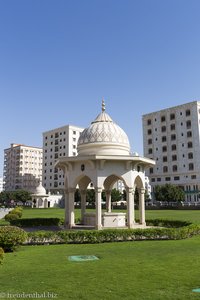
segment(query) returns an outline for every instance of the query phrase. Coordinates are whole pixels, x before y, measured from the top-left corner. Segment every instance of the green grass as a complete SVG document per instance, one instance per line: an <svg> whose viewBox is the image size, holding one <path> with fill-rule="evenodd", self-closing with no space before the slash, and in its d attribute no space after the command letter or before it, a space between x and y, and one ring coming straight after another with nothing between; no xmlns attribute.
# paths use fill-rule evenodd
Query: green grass
<svg viewBox="0 0 200 300"><path fill-rule="evenodd" d="M198 299L200 295L192 292L192 289L200 287L200 279L199 275L200 265L199 253L200 243L200 237L195 237L191 239L176 241L156 241L113 243L89 245L65 245L43 246L26 246L22 247L15 253L7 253L4 263L1 267L0 277L1 287L1 293L35 293L52 292L58 294L57 300L71 299L75 300L79 299L86 300L122 300L120 299L135 300L187 300ZM73 255L96 255L101 259L97 261L77 262L69 262L67 257Z"/></svg>
<svg viewBox="0 0 200 300"><path fill-rule="evenodd" d="M158 218L165 219L176 220L189 221L196 224L200 224L200 210L146 210L146 219L154 219ZM24 209L22 218L37 218L35 217L48 218L53 217L64 218L64 209L56 208L52 208L48 209ZM80 209L75 209L75 217L76 219L80 218L81 213ZM1 220L0 221L0 225L5 225L10 224L3 219ZM137 209L136 212L136 218L139 218L139 213ZM94 210L87 210L90 211L96 211ZM115 210L118 211L119 213L119 210Z"/></svg>
<svg viewBox="0 0 200 300"><path fill-rule="evenodd" d="M200 222L200 210L146 210L146 219L156 219L154 218L170 219L175 220L190 221L193 223L199 224ZM64 218L64 209L56 208L52 208L50 209L24 209L22 218L47 217L55 217ZM75 209L75 217L79 219L81 214L80 209ZM139 218L139 214L137 209L136 212L136 218ZM94 211L96 210L91 210ZM115 210L118 211L120 210Z"/></svg>
<svg viewBox="0 0 200 300"><path fill-rule="evenodd" d="M0 280L1 284L0 299L7 299L6 293L14 294L23 292L30 294L35 292L40 293L49 292L58 294L57 300L66 299L79 300L119 300L123 299L128 300L186 300L199 299L200 295L191 291L200 287L200 278L199 274L200 266L200 235L190 239L174 241L152 241L111 243L84 245L24 246L14 253L6 253L4 262L0 269ZM152 219L157 218L190 221L194 223L200 223L200 211L196 210L154 210L150 211L146 211L146 219ZM64 217L64 209L56 209L25 209L23 212L23 218L43 217ZM97 261L77 262L70 262L67 258L72 255L96 255L101 259ZM76 210L76 218L80 217L80 210ZM5 298L1 296L5 293Z"/></svg>

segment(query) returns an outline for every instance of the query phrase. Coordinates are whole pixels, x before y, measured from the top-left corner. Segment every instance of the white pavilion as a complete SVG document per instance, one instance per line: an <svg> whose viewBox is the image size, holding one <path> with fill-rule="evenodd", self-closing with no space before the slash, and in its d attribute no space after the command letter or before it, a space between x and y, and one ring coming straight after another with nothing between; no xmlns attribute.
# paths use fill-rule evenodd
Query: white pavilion
<svg viewBox="0 0 200 300"><path fill-rule="evenodd" d="M132 155L128 138L126 134L111 118L105 111L105 104L102 100L102 111L91 124L91 125L82 132L79 138L77 147L78 155L74 157L62 157L56 162L55 167L60 168L64 171L65 181L64 192L65 190L65 227L71 229L75 227L74 208L74 196L77 185L81 195L81 220L82 226L90 226L98 230L105 228L135 228L139 227L143 228L146 226L145 219L145 169L151 166L155 165L155 161L148 158L141 157L136 153ZM127 209L126 213L118 212L112 212L111 207L111 193L113 186L118 180L123 181L127 197ZM91 182L95 190L95 212L87 212L86 207L86 191ZM136 186L139 193L139 223L135 223L134 197ZM104 189L106 196L106 212L102 212L102 192Z"/></svg>

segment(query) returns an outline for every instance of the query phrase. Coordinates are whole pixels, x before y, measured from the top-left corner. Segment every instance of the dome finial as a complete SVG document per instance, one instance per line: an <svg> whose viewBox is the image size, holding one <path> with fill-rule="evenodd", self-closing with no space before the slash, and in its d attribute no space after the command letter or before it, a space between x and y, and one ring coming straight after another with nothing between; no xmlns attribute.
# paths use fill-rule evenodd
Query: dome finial
<svg viewBox="0 0 200 300"><path fill-rule="evenodd" d="M106 111L105 110L105 102L103 97L102 102L102 112Z"/></svg>

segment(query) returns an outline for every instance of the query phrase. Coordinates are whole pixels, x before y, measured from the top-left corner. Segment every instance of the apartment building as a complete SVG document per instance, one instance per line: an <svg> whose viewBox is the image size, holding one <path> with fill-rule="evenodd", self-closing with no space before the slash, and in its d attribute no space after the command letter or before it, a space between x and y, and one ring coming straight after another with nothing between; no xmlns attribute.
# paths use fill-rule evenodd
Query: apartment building
<svg viewBox="0 0 200 300"><path fill-rule="evenodd" d="M52 194L62 194L64 185L64 178L63 171L60 169L54 168L54 164L58 158L66 156L77 156L77 144L80 134L84 129L80 127L69 125L67 125L62 127L51 130L43 133L43 185L47 192L49 192Z"/></svg>
<svg viewBox="0 0 200 300"><path fill-rule="evenodd" d="M3 177L0 177L0 192L4 191L3 190Z"/></svg>
<svg viewBox="0 0 200 300"><path fill-rule="evenodd" d="M144 156L154 159L156 163L155 167L149 169L147 173L149 177L153 190L156 185L162 185L168 183L174 184L182 187L185 193L185 201L194 203L200 201L199 195L200 187L200 108L200 102L195 101L185 104L165 109L155 112L147 114L143 116L143 134Z"/></svg>
<svg viewBox="0 0 200 300"><path fill-rule="evenodd" d="M20 144L16 144L12 143L10 148L4 150L4 175L3 173L4 189L6 191L13 191L19 189L24 189L33 192L37 186L38 182L42 180L42 160L43 152L42 148L28 146Z"/></svg>

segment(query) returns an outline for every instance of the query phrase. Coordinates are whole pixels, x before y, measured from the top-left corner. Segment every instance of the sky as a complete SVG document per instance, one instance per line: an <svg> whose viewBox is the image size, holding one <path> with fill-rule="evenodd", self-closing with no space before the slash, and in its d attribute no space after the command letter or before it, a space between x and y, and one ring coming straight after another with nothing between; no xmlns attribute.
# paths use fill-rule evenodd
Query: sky
<svg viewBox="0 0 200 300"><path fill-rule="evenodd" d="M9 148L11 143L42 147L42 132L69 124L83 127L87 127L101 111L101 102L104 97L106 104L106 111L118 125L128 134L132 151L143 155L142 120L142 115L147 113L193 101L200 100L200 0L194 0L16 0L0 0L0 175L3 174L4 149Z"/></svg>

